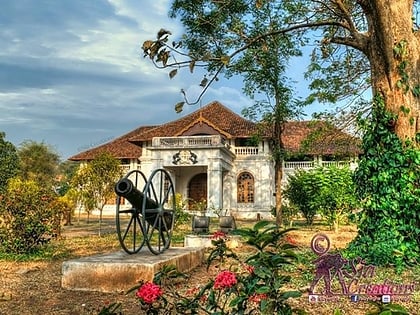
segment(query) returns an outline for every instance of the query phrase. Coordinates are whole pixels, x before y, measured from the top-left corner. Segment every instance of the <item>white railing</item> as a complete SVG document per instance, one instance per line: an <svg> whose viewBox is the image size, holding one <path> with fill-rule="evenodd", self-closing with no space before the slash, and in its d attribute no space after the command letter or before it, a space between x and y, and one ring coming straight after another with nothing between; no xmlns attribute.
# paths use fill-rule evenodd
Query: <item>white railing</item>
<svg viewBox="0 0 420 315"><path fill-rule="evenodd" d="M323 167L336 166L348 166L350 165L350 161L322 161L322 165Z"/></svg>
<svg viewBox="0 0 420 315"><path fill-rule="evenodd" d="M215 135L213 136L204 136L182 137L157 137L153 138L152 143L152 147L208 147L220 145L224 144L220 136Z"/></svg>
<svg viewBox="0 0 420 315"><path fill-rule="evenodd" d="M152 147L157 148L163 147L178 148L186 148L209 147L218 147L223 146L228 149L232 150L231 146L221 137L217 135L210 136L202 136L180 137L156 137L152 139ZM258 147L235 147L233 150L237 156L241 156L258 155L259 151Z"/></svg>
<svg viewBox="0 0 420 315"><path fill-rule="evenodd" d="M128 164L122 164L118 166L122 169L123 173L128 173L126 172L130 171L130 165Z"/></svg>
<svg viewBox="0 0 420 315"><path fill-rule="evenodd" d="M348 161L322 161L318 162L312 161L305 161L287 162L287 161L283 163L283 168L286 169L311 169L318 166L326 167L335 166L350 166L352 162Z"/></svg>
<svg viewBox="0 0 420 315"><path fill-rule="evenodd" d="M237 156L252 155L258 155L258 147L235 147L234 151Z"/></svg>
<svg viewBox="0 0 420 315"><path fill-rule="evenodd" d="M288 169L309 169L314 168L315 165L314 161L306 161L288 162L287 161L283 163L283 168Z"/></svg>

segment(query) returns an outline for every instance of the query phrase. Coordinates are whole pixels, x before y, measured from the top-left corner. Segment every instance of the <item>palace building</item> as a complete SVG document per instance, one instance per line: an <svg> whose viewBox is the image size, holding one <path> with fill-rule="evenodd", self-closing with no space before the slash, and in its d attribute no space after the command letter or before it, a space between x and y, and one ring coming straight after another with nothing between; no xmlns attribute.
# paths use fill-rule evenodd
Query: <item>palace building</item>
<svg viewBox="0 0 420 315"><path fill-rule="evenodd" d="M198 211L197 205L205 206L210 215L216 211L226 211L238 218L271 218L270 212L275 203L274 168L269 128L262 132L260 125L246 119L230 110L218 102L214 101L179 119L155 126L142 126L107 143L72 156L69 160L84 162L94 159L101 152L108 152L121 161L121 167L127 172L134 169L141 170L147 177L156 169L161 168L166 169L171 175L176 187L176 193L181 194L183 200L188 200L188 211ZM357 139L334 128L327 128L325 123L317 121L290 121L285 124L281 139L286 153L286 158L283 164L283 183L287 182L287 176L297 169L305 169L334 164L355 164L360 151ZM257 144L254 139L260 139Z"/></svg>

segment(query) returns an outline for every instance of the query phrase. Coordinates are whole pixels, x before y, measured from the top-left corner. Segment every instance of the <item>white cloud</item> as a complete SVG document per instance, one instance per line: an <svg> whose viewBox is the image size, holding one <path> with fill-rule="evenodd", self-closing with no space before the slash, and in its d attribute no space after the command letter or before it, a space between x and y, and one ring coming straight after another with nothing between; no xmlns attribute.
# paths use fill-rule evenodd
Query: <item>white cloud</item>
<svg viewBox="0 0 420 315"><path fill-rule="evenodd" d="M180 88L186 89L191 94L200 92L199 82L203 75L198 72L192 75L187 71L182 71L170 81L167 71L157 70L149 60L143 58L141 48L143 41L154 38L161 27L170 30L175 38L181 34L181 24L168 18L170 0L75 0L69 1L27 0L24 7L17 1L2 2L0 38L0 131L6 132L6 139L17 145L26 139L45 142L57 148L63 159L76 154L81 147L119 136L141 125L157 124L178 118L198 108L198 106L189 107L180 115L175 113L173 105L182 99ZM211 87L204 97L202 105L216 99L236 111L240 111L247 101L230 81L222 80Z"/></svg>

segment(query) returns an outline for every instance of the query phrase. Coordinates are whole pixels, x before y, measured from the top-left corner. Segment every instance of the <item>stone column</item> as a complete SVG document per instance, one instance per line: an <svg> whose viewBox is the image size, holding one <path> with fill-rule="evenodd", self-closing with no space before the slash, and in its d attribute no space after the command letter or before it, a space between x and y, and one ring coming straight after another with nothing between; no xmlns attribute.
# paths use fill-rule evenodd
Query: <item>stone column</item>
<svg viewBox="0 0 420 315"><path fill-rule="evenodd" d="M209 161L208 170L208 203L207 207L210 208L214 207L217 210L223 208L223 178L222 167L219 159Z"/></svg>

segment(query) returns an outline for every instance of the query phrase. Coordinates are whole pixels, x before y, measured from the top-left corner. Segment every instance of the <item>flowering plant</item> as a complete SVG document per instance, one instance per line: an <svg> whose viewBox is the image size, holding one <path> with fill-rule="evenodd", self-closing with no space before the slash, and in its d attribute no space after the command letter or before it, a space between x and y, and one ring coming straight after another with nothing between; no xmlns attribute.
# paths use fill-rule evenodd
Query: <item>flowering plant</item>
<svg viewBox="0 0 420 315"><path fill-rule="evenodd" d="M218 274L215 279L214 285L214 289L227 289L232 287L237 284L236 274L228 270L225 270Z"/></svg>
<svg viewBox="0 0 420 315"><path fill-rule="evenodd" d="M211 264L217 257L222 263L225 259L232 258L236 260L238 259L238 256L231 250L227 244L228 239L229 241L229 236L225 233L222 231L215 231L211 237L211 241L213 248L213 249L210 253L207 259L207 268L209 268Z"/></svg>
<svg viewBox="0 0 420 315"><path fill-rule="evenodd" d="M265 221L260 221L252 228L234 230L234 234L240 235L248 247L245 254L236 254L225 244L229 238L225 233L218 231L212 237L213 247L207 258L207 269L209 273L209 279L203 279L204 284L192 287L188 280L188 276L177 271L174 266L164 266L155 276L153 282L146 282L137 287L136 295L139 299L141 307L148 314L210 314L214 315L243 314L292 314L293 310L286 300L302 295L297 291L283 291L282 287L291 280L284 270L285 265L291 264L296 257L294 251L293 239L284 237L289 230L280 231L277 226Z"/></svg>
<svg viewBox="0 0 420 315"><path fill-rule="evenodd" d="M142 303L149 304L155 303L157 299L163 295L163 291L159 286L155 284L150 282L146 282L137 290L136 295L141 301Z"/></svg>

